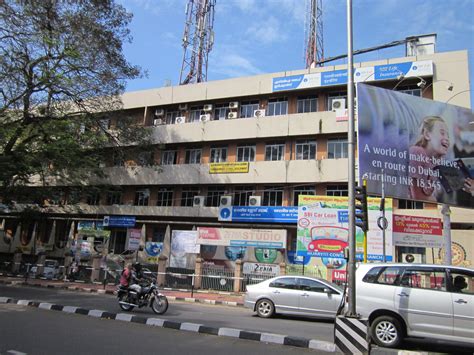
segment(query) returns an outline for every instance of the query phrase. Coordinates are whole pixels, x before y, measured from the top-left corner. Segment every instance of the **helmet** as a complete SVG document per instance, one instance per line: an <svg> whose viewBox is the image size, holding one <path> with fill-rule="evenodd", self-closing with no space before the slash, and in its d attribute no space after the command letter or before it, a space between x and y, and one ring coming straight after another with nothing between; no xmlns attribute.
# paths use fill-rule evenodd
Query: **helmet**
<svg viewBox="0 0 474 355"><path fill-rule="evenodd" d="M138 262L134 262L132 266L134 270L138 272L141 271L142 265Z"/></svg>

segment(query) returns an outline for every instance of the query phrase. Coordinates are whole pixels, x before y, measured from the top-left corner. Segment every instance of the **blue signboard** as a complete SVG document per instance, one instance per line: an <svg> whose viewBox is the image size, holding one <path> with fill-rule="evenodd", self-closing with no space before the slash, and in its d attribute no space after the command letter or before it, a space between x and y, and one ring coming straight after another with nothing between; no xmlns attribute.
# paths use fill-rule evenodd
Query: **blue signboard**
<svg viewBox="0 0 474 355"><path fill-rule="evenodd" d="M348 77L347 70L335 70L337 71L323 72L321 74L321 86L339 85L346 84L347 84Z"/></svg>
<svg viewBox="0 0 474 355"><path fill-rule="evenodd" d="M219 221L249 222L281 223L297 223L298 215L298 206L233 206L231 207L224 207L219 209Z"/></svg>
<svg viewBox="0 0 474 355"><path fill-rule="evenodd" d="M134 227L136 223L136 218L133 216L104 216L103 225L107 227Z"/></svg>

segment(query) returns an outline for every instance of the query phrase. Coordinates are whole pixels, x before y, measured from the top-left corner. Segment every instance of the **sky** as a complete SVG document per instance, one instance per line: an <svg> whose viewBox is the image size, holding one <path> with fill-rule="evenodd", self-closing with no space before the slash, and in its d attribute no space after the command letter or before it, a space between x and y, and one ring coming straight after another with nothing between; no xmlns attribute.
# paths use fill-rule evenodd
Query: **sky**
<svg viewBox="0 0 474 355"><path fill-rule="evenodd" d="M305 36L306 0L216 0L214 28L214 46L209 55L208 81L301 69L305 69ZM372 47L403 39L409 36L432 33L437 33L436 51L441 52L467 49L469 54L470 83L474 81L474 0L353 0L353 50ZM124 46L125 57L132 63L140 66L147 72L147 76L127 83L126 91L134 91L161 87L167 84L178 85L183 56L182 38L185 24L185 10L188 0L116 0L134 15L130 28L133 41ZM324 44L324 57L331 57L347 53L346 0L323 0ZM404 45L353 57L356 62L405 56ZM330 65L346 63L344 61L330 62ZM474 102L474 95L471 91L471 101Z"/></svg>

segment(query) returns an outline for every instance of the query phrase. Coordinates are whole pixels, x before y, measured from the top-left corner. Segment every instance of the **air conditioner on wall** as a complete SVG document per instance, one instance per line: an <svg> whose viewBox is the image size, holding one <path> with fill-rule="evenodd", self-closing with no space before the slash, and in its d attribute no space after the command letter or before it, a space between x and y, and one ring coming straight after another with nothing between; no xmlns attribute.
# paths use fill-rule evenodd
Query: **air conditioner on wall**
<svg viewBox="0 0 474 355"><path fill-rule="evenodd" d="M207 104L203 106L203 111L208 112L212 111L213 107L213 105L211 104Z"/></svg>
<svg viewBox="0 0 474 355"><path fill-rule="evenodd" d="M194 196L193 201L193 206L197 206L201 207L205 205L205 197L203 196Z"/></svg>
<svg viewBox="0 0 474 355"><path fill-rule="evenodd" d="M202 114L204 115L200 115L200 120L201 122L205 122L210 121L210 114Z"/></svg>
<svg viewBox="0 0 474 355"><path fill-rule="evenodd" d="M183 116L178 116L180 117L176 117L176 124L181 124L186 122L186 118Z"/></svg>
<svg viewBox="0 0 474 355"><path fill-rule="evenodd" d="M402 262L405 263L423 263L422 258L422 254L412 253L402 253Z"/></svg>
<svg viewBox="0 0 474 355"><path fill-rule="evenodd" d="M249 199L249 206L260 206L261 204L261 196L250 196Z"/></svg>
<svg viewBox="0 0 474 355"><path fill-rule="evenodd" d="M227 117L229 118L227 119L236 119L237 117L237 112L229 112Z"/></svg>
<svg viewBox="0 0 474 355"><path fill-rule="evenodd" d="M228 195L224 195L220 197L220 207L227 207L232 206L232 196Z"/></svg>
<svg viewBox="0 0 474 355"><path fill-rule="evenodd" d="M237 109L239 106L239 102L230 102L229 104L229 108L232 109Z"/></svg>
<svg viewBox="0 0 474 355"><path fill-rule="evenodd" d="M161 119L154 119L153 124L155 125L153 126L161 125L163 124L163 120Z"/></svg>
<svg viewBox="0 0 474 355"><path fill-rule="evenodd" d="M160 108L161 109L156 109L154 115L155 113L155 116L159 117L164 115L164 109Z"/></svg>
<svg viewBox="0 0 474 355"><path fill-rule="evenodd" d="M178 108L180 111L184 111L187 110L187 106L188 108L187 104L180 104L178 107Z"/></svg>
<svg viewBox="0 0 474 355"><path fill-rule="evenodd" d="M258 110L254 110L254 117L264 117L265 115L265 111L264 109L260 109Z"/></svg>
<svg viewBox="0 0 474 355"><path fill-rule="evenodd" d="M331 109L332 111L341 110L345 109L345 106L346 100L343 98L339 99L336 99L332 100L331 107L332 105Z"/></svg>

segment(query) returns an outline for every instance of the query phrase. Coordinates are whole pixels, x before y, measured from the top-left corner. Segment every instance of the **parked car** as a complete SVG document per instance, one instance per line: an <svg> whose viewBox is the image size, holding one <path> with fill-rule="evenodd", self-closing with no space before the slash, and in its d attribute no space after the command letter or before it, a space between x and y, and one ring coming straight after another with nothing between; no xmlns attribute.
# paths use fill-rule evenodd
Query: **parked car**
<svg viewBox="0 0 474 355"><path fill-rule="evenodd" d="M369 331L372 339L377 345L387 347L397 347L402 341L404 337L421 337L466 343L474 347L474 270L459 267L439 265L417 264L360 264L356 272L356 310L364 318L369 319Z"/></svg>
<svg viewBox="0 0 474 355"><path fill-rule="evenodd" d="M339 306L343 296L343 290L336 285L321 279L303 276L278 276L259 283L254 285L247 285L247 290L245 294L245 306L256 312L259 317L268 318L276 313L309 316L314 316L324 318L335 318Z"/></svg>
<svg viewBox="0 0 474 355"><path fill-rule="evenodd" d="M37 275L38 269L36 265L31 267L30 272L30 276L34 277L36 276L47 277L45 278L50 279L57 278L59 275L59 262L56 260L50 260L46 259L44 263L43 273L41 275Z"/></svg>

